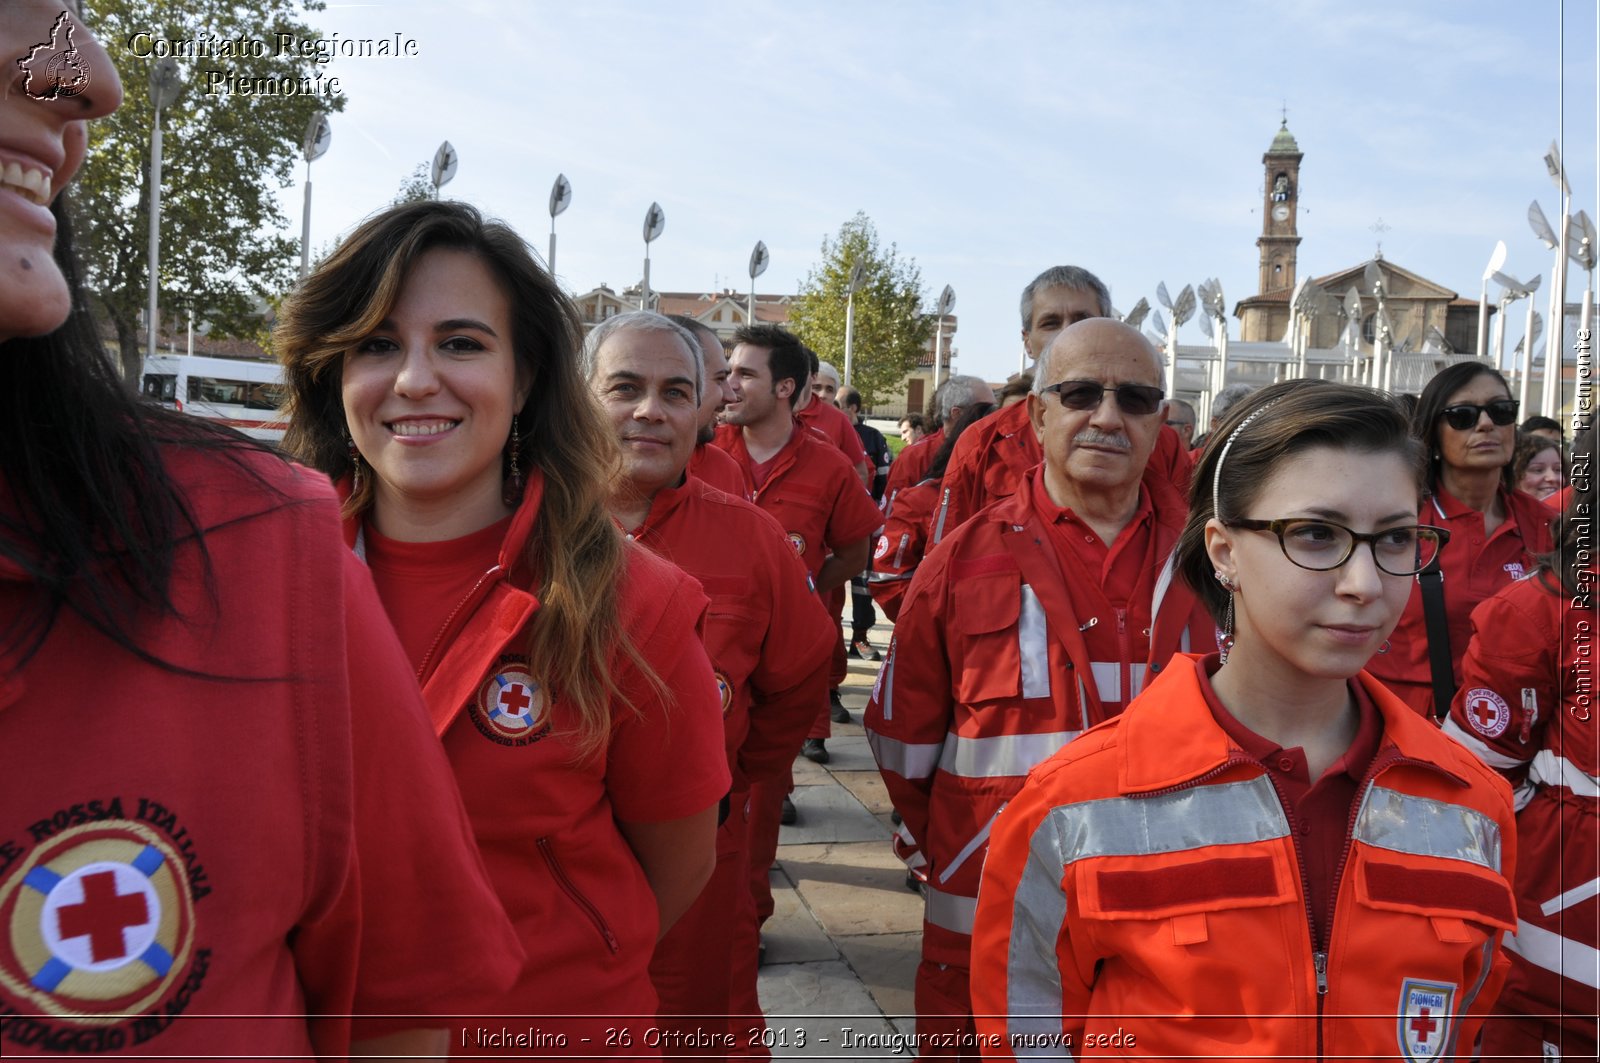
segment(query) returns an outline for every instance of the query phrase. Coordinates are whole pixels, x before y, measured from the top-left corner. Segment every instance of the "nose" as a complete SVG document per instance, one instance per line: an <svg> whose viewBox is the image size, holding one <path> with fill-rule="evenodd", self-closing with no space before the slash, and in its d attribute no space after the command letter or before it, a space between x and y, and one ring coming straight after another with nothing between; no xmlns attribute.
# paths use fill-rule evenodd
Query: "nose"
<svg viewBox="0 0 1600 1063"><path fill-rule="evenodd" d="M1091 415L1090 424L1103 431L1119 430L1123 423L1124 416L1112 386L1108 385L1098 405Z"/></svg>
<svg viewBox="0 0 1600 1063"><path fill-rule="evenodd" d="M1340 595L1362 601L1369 601L1381 596L1383 589L1383 575L1376 563L1375 544L1368 542L1356 544L1355 549L1344 565L1339 568L1336 590Z"/></svg>
<svg viewBox="0 0 1600 1063"><path fill-rule="evenodd" d="M641 394L633 409L633 417L637 420L659 422L664 419L665 407L658 392L653 389L643 389Z"/></svg>
<svg viewBox="0 0 1600 1063"><path fill-rule="evenodd" d="M440 384L439 376L430 353L426 348L418 346L408 346L402 355L395 380L394 390L397 395L409 398L423 397L438 392Z"/></svg>

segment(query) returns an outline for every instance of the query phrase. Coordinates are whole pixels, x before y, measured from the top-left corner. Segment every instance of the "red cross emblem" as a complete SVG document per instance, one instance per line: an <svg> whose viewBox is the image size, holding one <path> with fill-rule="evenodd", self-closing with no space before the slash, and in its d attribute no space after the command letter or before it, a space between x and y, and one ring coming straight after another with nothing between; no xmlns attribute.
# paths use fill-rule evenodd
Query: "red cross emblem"
<svg viewBox="0 0 1600 1063"><path fill-rule="evenodd" d="M61 907L57 913L59 933L63 939L89 937L92 959L96 962L121 958L127 954L122 932L125 928L142 926L150 919L146 898L140 893L123 894L118 892L115 873L102 870L82 878L83 900L76 904Z"/></svg>
<svg viewBox="0 0 1600 1063"><path fill-rule="evenodd" d="M1511 719L1510 709L1506 701L1496 692L1488 688L1479 687L1468 690L1465 695L1465 710L1468 722L1472 729L1487 738L1497 738L1505 732Z"/></svg>
<svg viewBox="0 0 1600 1063"><path fill-rule="evenodd" d="M521 716L532 704L533 699L527 692L527 688L520 683L512 683L500 694L499 703L510 715Z"/></svg>
<svg viewBox="0 0 1600 1063"><path fill-rule="evenodd" d="M1432 1033L1438 1026L1438 1022L1430 1017L1431 1008L1421 1007L1419 1015L1411 1020L1410 1027L1420 1044L1426 1045Z"/></svg>
<svg viewBox="0 0 1600 1063"><path fill-rule="evenodd" d="M1439 1059L1444 1053L1450 1038L1451 1014L1457 988L1454 984L1407 979L1403 983L1399 1005L1398 1040L1402 1058L1418 1063Z"/></svg>

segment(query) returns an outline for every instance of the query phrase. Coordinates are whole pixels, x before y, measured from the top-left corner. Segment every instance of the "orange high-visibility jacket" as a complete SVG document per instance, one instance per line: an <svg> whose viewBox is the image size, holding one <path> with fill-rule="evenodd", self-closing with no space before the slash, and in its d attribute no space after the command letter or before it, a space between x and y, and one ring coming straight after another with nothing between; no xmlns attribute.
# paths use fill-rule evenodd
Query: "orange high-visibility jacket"
<svg viewBox="0 0 1600 1063"><path fill-rule="evenodd" d="M1267 773L1228 739L1205 703L1197 670L1176 659L1121 716L1085 734L1036 770L993 827L974 929L972 993L984 1058L1011 1059L1070 1050L1075 1058L1103 1053L1238 1059L1268 1057L1441 1059L1470 1057L1475 1036L1506 975L1499 939L1514 923L1511 887L1515 850L1511 795L1504 781L1363 672L1358 678L1383 718L1384 737L1353 807L1325 951L1314 944L1300 858L1284 808Z"/></svg>

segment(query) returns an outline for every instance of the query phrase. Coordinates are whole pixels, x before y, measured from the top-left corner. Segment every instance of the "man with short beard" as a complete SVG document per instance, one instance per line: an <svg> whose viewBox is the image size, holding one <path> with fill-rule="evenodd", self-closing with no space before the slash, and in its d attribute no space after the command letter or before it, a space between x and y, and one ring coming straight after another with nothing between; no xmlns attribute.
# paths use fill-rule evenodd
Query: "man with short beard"
<svg viewBox="0 0 1600 1063"><path fill-rule="evenodd" d="M959 1039L972 1034L967 971L977 892L990 823L1031 770L1082 731L1120 712L1143 685L1147 669L1160 669L1175 651L1214 648L1215 628L1186 585L1170 579L1169 558L1186 518L1186 503L1164 472L1149 465L1165 416L1161 363L1139 332L1111 319L1094 318L1064 328L1045 351L1024 410L1044 458L1007 499L994 503L952 533L921 563L907 593L893 643L866 714L869 741L909 842L921 846L928 874L922 956L916 979L917 1031ZM977 1051L934 1047L920 1054L977 1059Z"/></svg>
<svg viewBox="0 0 1600 1063"><path fill-rule="evenodd" d="M592 390L622 449L622 472L608 508L629 537L660 554L697 579L710 599L702 636L723 696L723 719L732 785L717 838L715 870L700 896L658 943L650 972L660 999L660 1027L671 1035L667 1045L715 1043L731 1032L743 1036L760 1015L734 1024L730 1018L756 996L756 915L748 886L748 798L751 783L783 778L824 693L833 630L779 524L753 504L715 489L685 472L701 415L697 382L703 379L695 335L656 314L644 310L608 319L591 333L585 346L585 365ZM688 1047L665 1055L719 1056L703 1047Z"/></svg>

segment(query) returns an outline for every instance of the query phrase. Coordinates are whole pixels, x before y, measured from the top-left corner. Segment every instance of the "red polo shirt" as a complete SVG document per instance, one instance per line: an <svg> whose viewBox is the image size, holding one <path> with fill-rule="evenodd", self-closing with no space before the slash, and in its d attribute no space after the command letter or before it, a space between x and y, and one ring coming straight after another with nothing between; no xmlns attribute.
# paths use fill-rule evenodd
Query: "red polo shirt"
<svg viewBox="0 0 1600 1063"><path fill-rule="evenodd" d="M687 464L687 473L700 479L718 490L748 501L747 489L742 471L727 452L712 443L696 445Z"/></svg>
<svg viewBox="0 0 1600 1063"><path fill-rule="evenodd" d="M1216 722L1239 747L1271 776L1290 822L1296 847L1304 860L1305 892L1311 906L1320 948L1327 941L1331 928L1332 905L1354 804L1367 771L1377 753L1383 734L1381 715L1358 681L1347 682L1359 716L1357 732L1348 749L1316 781L1310 778L1307 760L1302 747L1284 748L1244 726L1222 704L1210 682L1221 666L1219 654L1212 654L1194 661L1200 688Z"/></svg>
<svg viewBox="0 0 1600 1063"><path fill-rule="evenodd" d="M831 404L813 396L812 401L804 408L795 412L794 417L803 425L815 429L836 445L854 467L866 464L868 458L850 417Z"/></svg>

